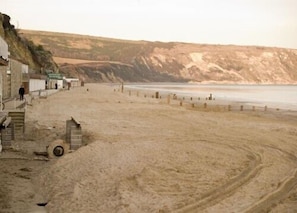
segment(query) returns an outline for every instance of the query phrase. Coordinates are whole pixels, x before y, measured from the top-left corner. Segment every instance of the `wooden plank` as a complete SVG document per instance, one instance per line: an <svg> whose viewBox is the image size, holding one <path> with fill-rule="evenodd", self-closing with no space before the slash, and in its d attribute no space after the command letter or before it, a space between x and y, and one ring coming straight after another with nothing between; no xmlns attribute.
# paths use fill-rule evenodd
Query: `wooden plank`
<svg viewBox="0 0 297 213"><path fill-rule="evenodd" d="M80 127L80 122L76 121L72 116L71 118L73 122L74 122L77 127Z"/></svg>
<svg viewBox="0 0 297 213"><path fill-rule="evenodd" d="M12 117L7 117L6 120L2 123L2 127L3 125L6 129L7 128L9 124L10 124L12 119L10 118Z"/></svg>
<svg viewBox="0 0 297 213"><path fill-rule="evenodd" d="M7 115L3 114L0 114L0 124L2 124L6 119Z"/></svg>

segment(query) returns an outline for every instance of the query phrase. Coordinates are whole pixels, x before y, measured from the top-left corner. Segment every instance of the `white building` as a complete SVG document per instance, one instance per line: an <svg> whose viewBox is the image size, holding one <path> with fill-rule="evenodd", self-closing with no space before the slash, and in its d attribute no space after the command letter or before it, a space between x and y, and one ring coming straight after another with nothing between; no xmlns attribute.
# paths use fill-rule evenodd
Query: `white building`
<svg viewBox="0 0 297 213"><path fill-rule="evenodd" d="M9 52L8 50L8 46L4 39L3 40L1 36L0 38L0 58L3 60L8 61Z"/></svg>
<svg viewBox="0 0 297 213"><path fill-rule="evenodd" d="M44 75L34 74L30 74L29 85L29 92L32 92L41 90L45 90L46 88L46 76Z"/></svg>

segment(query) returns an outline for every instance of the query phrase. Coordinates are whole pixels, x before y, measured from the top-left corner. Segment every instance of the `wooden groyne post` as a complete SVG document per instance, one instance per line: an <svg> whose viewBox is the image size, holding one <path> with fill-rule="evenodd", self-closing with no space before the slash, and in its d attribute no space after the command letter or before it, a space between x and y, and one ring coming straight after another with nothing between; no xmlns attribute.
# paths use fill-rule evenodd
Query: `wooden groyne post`
<svg viewBox="0 0 297 213"><path fill-rule="evenodd" d="M158 90L155 94L155 98L158 99L159 99L159 94Z"/></svg>
<svg viewBox="0 0 297 213"><path fill-rule="evenodd" d="M211 93L210 92L209 100L212 100L213 98Z"/></svg>
<svg viewBox="0 0 297 213"><path fill-rule="evenodd" d="M121 87L121 91L123 94L124 90L124 83L122 83Z"/></svg>
<svg viewBox="0 0 297 213"><path fill-rule="evenodd" d="M167 104L170 104L170 95L168 95L167 98Z"/></svg>

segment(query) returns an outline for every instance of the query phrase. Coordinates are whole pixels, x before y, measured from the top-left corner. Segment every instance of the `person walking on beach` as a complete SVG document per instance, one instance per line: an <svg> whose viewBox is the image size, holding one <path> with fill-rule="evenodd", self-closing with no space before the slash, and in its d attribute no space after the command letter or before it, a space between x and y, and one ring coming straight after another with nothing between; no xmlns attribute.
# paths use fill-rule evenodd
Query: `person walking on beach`
<svg viewBox="0 0 297 213"><path fill-rule="evenodd" d="M25 90L23 85L21 85L21 87L19 89L20 100L22 101L24 98L24 96Z"/></svg>

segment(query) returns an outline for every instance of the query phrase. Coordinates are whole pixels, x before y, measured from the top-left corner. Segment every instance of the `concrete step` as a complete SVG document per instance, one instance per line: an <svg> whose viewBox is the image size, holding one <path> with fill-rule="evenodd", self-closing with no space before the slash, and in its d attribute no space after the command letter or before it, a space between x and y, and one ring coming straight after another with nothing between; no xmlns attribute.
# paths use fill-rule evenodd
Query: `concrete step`
<svg viewBox="0 0 297 213"><path fill-rule="evenodd" d="M21 109L17 110L10 110L8 113L9 117L11 117L11 120L14 125L14 131L15 135L19 135L24 133L25 129L25 111L24 109Z"/></svg>

